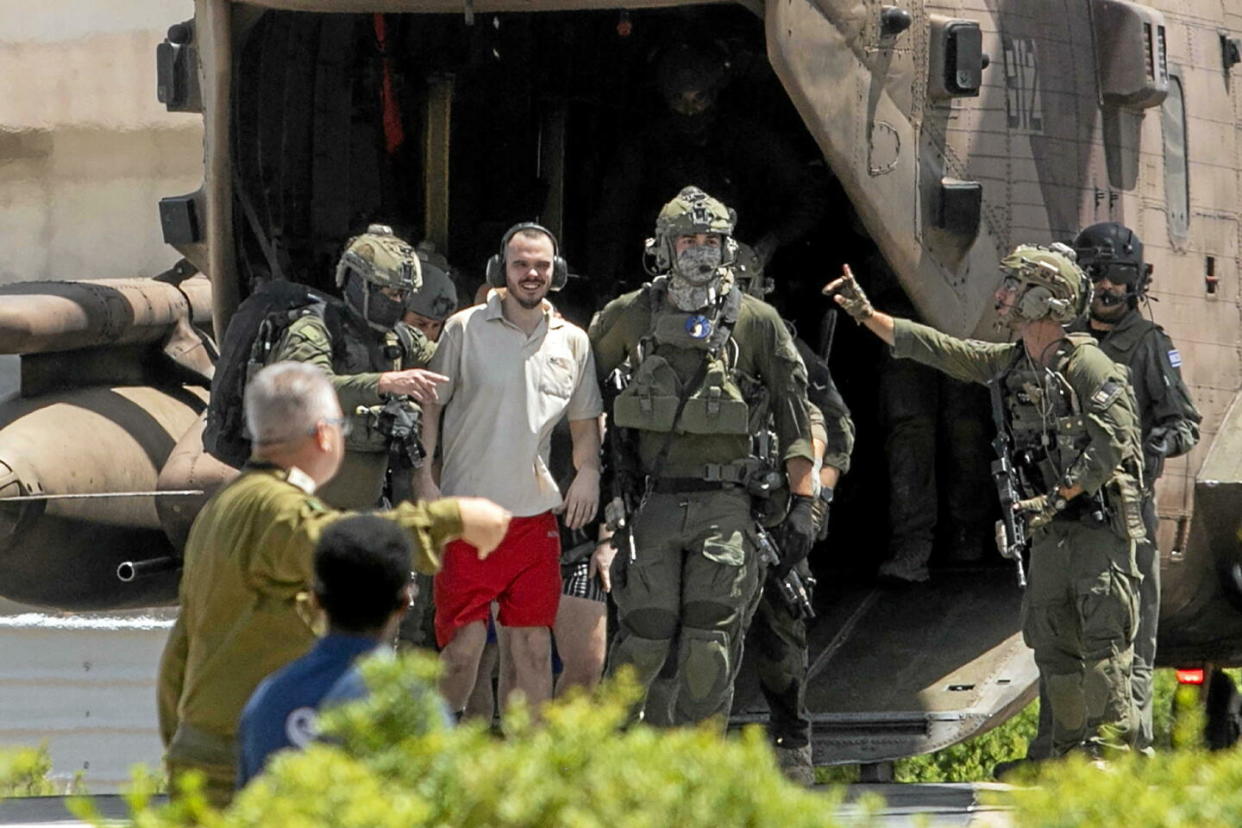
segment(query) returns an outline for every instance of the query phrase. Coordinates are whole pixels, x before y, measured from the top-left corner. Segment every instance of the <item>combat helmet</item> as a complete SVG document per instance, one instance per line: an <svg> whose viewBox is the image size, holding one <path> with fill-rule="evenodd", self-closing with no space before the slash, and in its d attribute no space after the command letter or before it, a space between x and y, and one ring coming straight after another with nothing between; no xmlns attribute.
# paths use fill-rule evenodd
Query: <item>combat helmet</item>
<svg viewBox="0 0 1242 828"><path fill-rule="evenodd" d="M337 287L341 289L347 306L373 329L380 331L390 331L401 318L404 311L405 298L397 300L384 295L381 291L386 288L394 288L401 291L407 296L422 285L422 270L419 258L414 248L394 234L390 227L380 224L371 224L364 233L349 240L337 265L335 280Z"/></svg>
<svg viewBox="0 0 1242 828"><path fill-rule="evenodd" d="M1126 285L1126 300L1133 308L1145 294L1150 281L1151 268L1144 263L1142 242L1131 229L1117 222L1105 222L1092 225L1082 230L1074 240L1073 246L1077 254L1077 262L1093 282L1104 278L1116 285Z"/></svg>
<svg viewBox="0 0 1242 828"><path fill-rule="evenodd" d="M421 267L422 285L410 294L405 303L406 310L437 321L443 321L457 309L458 301L456 287L451 277L451 267L445 257L436 251L430 242L419 243L417 253Z"/></svg>
<svg viewBox="0 0 1242 828"><path fill-rule="evenodd" d="M1060 324L1067 324L1085 313L1090 301L1092 291L1090 281L1076 263L1074 250L1063 244L1054 243L1047 247L1036 245L1019 245L999 263L1007 278L1017 281L1019 294L1014 310L1015 319L1033 322L1048 317Z"/></svg>
<svg viewBox="0 0 1242 828"><path fill-rule="evenodd" d="M655 273L667 273L676 259L675 242L680 235L715 234L722 236L721 252L723 265L733 264L737 255L737 244L732 235L737 219L736 212L698 187L691 185L684 188L662 208L657 217L654 238L648 241L648 252L654 256Z"/></svg>

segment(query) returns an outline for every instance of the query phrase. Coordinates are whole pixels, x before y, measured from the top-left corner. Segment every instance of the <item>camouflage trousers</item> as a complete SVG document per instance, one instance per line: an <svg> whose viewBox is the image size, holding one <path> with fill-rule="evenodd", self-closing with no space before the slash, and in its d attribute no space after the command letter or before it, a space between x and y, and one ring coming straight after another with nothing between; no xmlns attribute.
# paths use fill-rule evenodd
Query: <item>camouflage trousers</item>
<svg viewBox="0 0 1242 828"><path fill-rule="evenodd" d="M628 664L643 688L642 707L647 706L647 693L672 655L668 670L673 685L651 706L652 723L688 724L729 713L746 628L759 594L761 568L756 549L750 499L743 491L731 488L717 491L651 495L634 521L636 560L621 551L613 561L613 595L618 611L618 630L609 658L609 675Z"/></svg>
<svg viewBox="0 0 1242 828"><path fill-rule="evenodd" d="M1137 544L1135 551L1136 567L1141 578L1138 591L1137 631L1134 640L1131 687L1135 718L1133 746L1140 751L1149 752L1154 743L1153 722L1153 686L1161 588L1159 558L1155 541L1157 528L1154 500L1149 497L1144 500L1143 511L1148 540ZM1039 688L1040 696L1040 709L1037 733L1028 750L1028 758L1040 760L1052 757L1052 735L1051 706L1048 700L1045 683L1041 677Z"/></svg>
<svg viewBox="0 0 1242 828"><path fill-rule="evenodd" d="M805 705L806 680L808 665L807 625L805 620L795 617L775 586L769 583L765 587L747 637L748 650L752 653L761 689L769 708L769 735L775 745L785 748L802 748L810 743L811 727ZM804 560L797 566L804 579L809 575L809 568Z"/></svg>
<svg viewBox="0 0 1242 828"><path fill-rule="evenodd" d="M1031 555L1031 570L1023 604L1023 630L1025 642L1033 649L1050 715L1050 757L1059 757L1076 748L1124 750L1131 746L1135 721L1131 685L1133 644L1137 621L1137 578L1135 574L1134 542L1120 538L1108 528L1069 520L1055 520L1036 535Z"/></svg>

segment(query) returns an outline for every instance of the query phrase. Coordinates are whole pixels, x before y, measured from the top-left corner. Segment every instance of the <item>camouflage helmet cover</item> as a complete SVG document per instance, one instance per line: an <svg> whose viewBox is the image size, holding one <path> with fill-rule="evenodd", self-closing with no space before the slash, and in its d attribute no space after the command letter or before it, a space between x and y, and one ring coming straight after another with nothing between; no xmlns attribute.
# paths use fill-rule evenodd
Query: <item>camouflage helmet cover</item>
<svg viewBox="0 0 1242 828"><path fill-rule="evenodd" d="M722 236L722 264L730 265L737 255L737 244L731 236L737 220L736 212L698 187L691 185L684 188L670 201L663 206L657 217L654 238L648 241L648 252L654 255L654 273L667 273L676 260L675 243L678 236L702 234L717 234Z"/></svg>
<svg viewBox="0 0 1242 828"><path fill-rule="evenodd" d="M1034 321L1048 317L1061 324L1067 324L1083 314L1090 303L1091 291L1090 282L1075 260L1077 255L1065 244L1055 243L1048 247L1027 244L1019 245L1001 261L1001 267L1006 273L1007 278L1015 278L1025 286L1020 295L1016 309L1023 320Z"/></svg>
<svg viewBox="0 0 1242 828"><path fill-rule="evenodd" d="M353 271L368 283L384 288L395 288L410 292L418 290L422 283L422 270L419 258L413 247L395 235L390 227L380 224L371 224L364 233L349 240L338 263L336 274L336 284L338 288L344 286L348 272Z"/></svg>
<svg viewBox="0 0 1242 828"><path fill-rule="evenodd" d="M674 240L677 236L704 233L731 236L736 222L736 212L692 184L684 188L660 210L656 223L656 235Z"/></svg>
<svg viewBox="0 0 1242 828"><path fill-rule="evenodd" d="M443 321L457 309L458 300L456 287L451 277L451 267L445 257L437 252L429 241L419 245L417 252L421 264L422 276L422 286L410 294L405 305L406 310L437 321Z"/></svg>

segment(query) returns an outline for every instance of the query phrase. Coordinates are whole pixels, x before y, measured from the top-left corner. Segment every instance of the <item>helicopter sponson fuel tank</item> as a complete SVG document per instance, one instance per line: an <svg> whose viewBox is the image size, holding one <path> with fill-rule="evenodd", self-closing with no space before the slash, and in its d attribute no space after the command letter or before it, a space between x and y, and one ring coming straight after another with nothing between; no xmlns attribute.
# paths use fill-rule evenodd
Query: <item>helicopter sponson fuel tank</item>
<svg viewBox="0 0 1242 828"><path fill-rule="evenodd" d="M184 265L161 278L18 283L0 287L0 353L20 355L20 391L0 404L0 567L4 572L0 594L13 600L68 609L151 605L175 597L176 572L123 582L117 578L118 565L131 561L176 560L177 550L162 527L156 500L192 496L176 488L157 493L159 474L180 438L194 425L205 406L212 369L212 344L197 325L210 324L211 283Z"/></svg>

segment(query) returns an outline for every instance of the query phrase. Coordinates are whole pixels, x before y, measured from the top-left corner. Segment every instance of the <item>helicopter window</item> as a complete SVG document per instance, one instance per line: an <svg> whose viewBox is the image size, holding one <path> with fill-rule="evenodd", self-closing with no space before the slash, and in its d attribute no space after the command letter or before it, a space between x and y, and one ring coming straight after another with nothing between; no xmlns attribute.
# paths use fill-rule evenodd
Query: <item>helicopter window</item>
<svg viewBox="0 0 1242 828"><path fill-rule="evenodd" d="M1189 184L1186 119L1182 85L1180 75L1170 72L1167 96L1162 105L1162 115L1164 150L1164 178L1169 232L1173 239L1181 240L1187 238L1189 227Z"/></svg>

